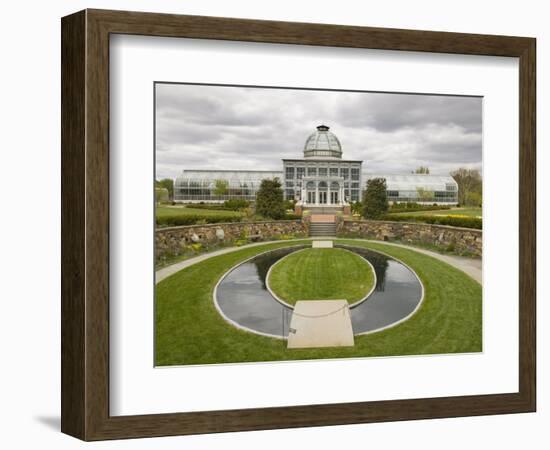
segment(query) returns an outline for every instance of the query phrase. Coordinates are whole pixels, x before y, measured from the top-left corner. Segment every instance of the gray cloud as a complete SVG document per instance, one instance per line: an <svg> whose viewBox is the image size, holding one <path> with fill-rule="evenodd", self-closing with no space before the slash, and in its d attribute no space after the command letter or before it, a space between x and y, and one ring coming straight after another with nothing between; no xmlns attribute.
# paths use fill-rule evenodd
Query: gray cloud
<svg viewBox="0 0 550 450"><path fill-rule="evenodd" d="M281 158L301 158L305 139L321 123L326 123L342 142L345 159L363 159L366 172L408 173L420 165L429 166L432 173L445 174L459 167L482 168L481 98L375 93L365 93L171 84L157 84L156 89L156 162L157 178L174 177L184 169L252 169L281 170Z"/></svg>
<svg viewBox="0 0 550 450"><path fill-rule="evenodd" d="M455 125L461 127L467 132L481 133L481 97L464 97L429 95L419 95L373 93L366 95L358 95L340 107L341 118L350 126L357 127L371 127L383 132L391 132L399 129L438 124L450 126Z"/></svg>

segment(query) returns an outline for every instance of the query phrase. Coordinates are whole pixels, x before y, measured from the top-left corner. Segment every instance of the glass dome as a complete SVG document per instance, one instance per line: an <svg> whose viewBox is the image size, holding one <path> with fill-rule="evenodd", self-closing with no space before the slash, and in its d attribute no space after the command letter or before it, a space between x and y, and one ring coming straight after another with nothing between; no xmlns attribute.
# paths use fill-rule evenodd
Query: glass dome
<svg viewBox="0 0 550 450"><path fill-rule="evenodd" d="M329 127L325 125L319 125L316 132L310 135L306 141L304 148L304 158L338 159L342 159L342 148L339 139L333 133L329 131Z"/></svg>

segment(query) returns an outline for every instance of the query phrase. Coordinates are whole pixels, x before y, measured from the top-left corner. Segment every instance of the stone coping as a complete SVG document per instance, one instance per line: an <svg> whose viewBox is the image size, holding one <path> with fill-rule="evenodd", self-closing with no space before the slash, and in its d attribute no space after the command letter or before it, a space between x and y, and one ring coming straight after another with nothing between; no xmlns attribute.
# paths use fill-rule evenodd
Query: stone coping
<svg viewBox="0 0 550 450"><path fill-rule="evenodd" d="M343 222L348 223L362 223L366 224L370 223L383 224L390 224L419 226L420 225L435 227L453 230L457 230L469 232L476 232L481 233L484 231L482 229L463 227L449 226L451 225L434 224L423 222L414 222L398 221L376 220L372 219L364 220L354 220L344 219Z"/></svg>
<svg viewBox="0 0 550 450"><path fill-rule="evenodd" d="M159 227L155 228L155 232L162 231L166 231L186 229L200 227L216 227L230 225L258 225L262 224L283 223L297 223L301 222L301 219L290 219L286 220L276 220L266 221L244 222L228 222L210 223L202 224L184 225L168 227Z"/></svg>

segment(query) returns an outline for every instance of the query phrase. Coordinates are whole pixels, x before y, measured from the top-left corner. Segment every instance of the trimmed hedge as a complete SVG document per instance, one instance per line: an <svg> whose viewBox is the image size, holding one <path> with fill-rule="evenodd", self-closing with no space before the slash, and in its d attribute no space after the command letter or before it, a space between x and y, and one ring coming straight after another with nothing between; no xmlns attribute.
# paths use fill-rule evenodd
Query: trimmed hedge
<svg viewBox="0 0 550 450"><path fill-rule="evenodd" d="M418 222L439 225L443 225L476 229L482 229L482 219L475 217L442 216L418 215L411 215L402 214L398 215L385 215L381 220L401 222Z"/></svg>
<svg viewBox="0 0 550 450"><path fill-rule="evenodd" d="M221 211L233 211L233 209L225 206L222 204L187 204L186 207L192 209L210 210Z"/></svg>
<svg viewBox="0 0 550 450"><path fill-rule="evenodd" d="M200 215L169 215L155 218L157 226L162 227L176 226L193 225L200 223L208 224L217 223L240 222L242 218L237 215Z"/></svg>
<svg viewBox="0 0 550 450"><path fill-rule="evenodd" d="M159 227L184 226L189 225L223 223L234 223L243 221L243 217L235 214L231 215L203 215L197 214L195 215L170 215L158 217L156 219L156 225ZM301 219L301 216L293 214L286 214L285 217L279 220L297 220ZM259 221L270 221L273 219L260 218Z"/></svg>
<svg viewBox="0 0 550 450"><path fill-rule="evenodd" d="M232 199L230 200L226 200L223 205L226 209L237 211L242 209L247 208L250 206L250 202L246 200L240 199Z"/></svg>
<svg viewBox="0 0 550 450"><path fill-rule="evenodd" d="M301 215L290 213L286 213L285 218L284 216L283 220L299 220L303 217Z"/></svg>
<svg viewBox="0 0 550 450"><path fill-rule="evenodd" d="M451 210L451 206L445 205L425 205L413 202L407 203L396 203L390 206L389 213L413 212L422 211L447 210Z"/></svg>

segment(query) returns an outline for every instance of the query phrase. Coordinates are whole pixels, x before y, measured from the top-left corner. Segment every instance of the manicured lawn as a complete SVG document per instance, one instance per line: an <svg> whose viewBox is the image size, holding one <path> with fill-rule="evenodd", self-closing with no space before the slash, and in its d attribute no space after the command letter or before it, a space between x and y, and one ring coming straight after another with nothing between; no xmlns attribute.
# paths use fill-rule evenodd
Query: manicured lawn
<svg viewBox="0 0 550 450"><path fill-rule="evenodd" d="M160 217L175 216L179 215L184 216L194 215L203 216L228 216L241 217L243 214L237 211L217 210L202 209L180 206L156 206L156 217Z"/></svg>
<svg viewBox="0 0 550 450"><path fill-rule="evenodd" d="M364 258L346 250L337 248L324 249L320 248L311 248L293 253L281 260L273 267L268 281L271 288L279 297L288 303L294 305L298 300L345 299L351 304L363 299L373 287L375 278L371 267Z"/></svg>
<svg viewBox="0 0 550 450"><path fill-rule="evenodd" d="M478 217L482 216L482 208L453 208L448 210L419 211L413 212L408 212L390 213L393 215L398 215L403 214L407 215L428 216L438 215L451 216L459 216Z"/></svg>
<svg viewBox="0 0 550 450"><path fill-rule="evenodd" d="M482 352L482 286L462 272L440 261L412 250L356 240L337 240L340 242L382 251L401 260L414 269L424 284L425 294L424 300L417 313L408 320L394 327L376 333L355 337L355 347L316 349L287 349L285 341L262 336L237 329L223 320L214 306L212 295L214 287L221 276L234 265L254 255L270 249L294 245L300 242L279 242L240 250L229 254L217 256L191 266L162 281L156 286L155 331L156 346L155 355L155 365L174 365L331 358L475 352Z"/></svg>

